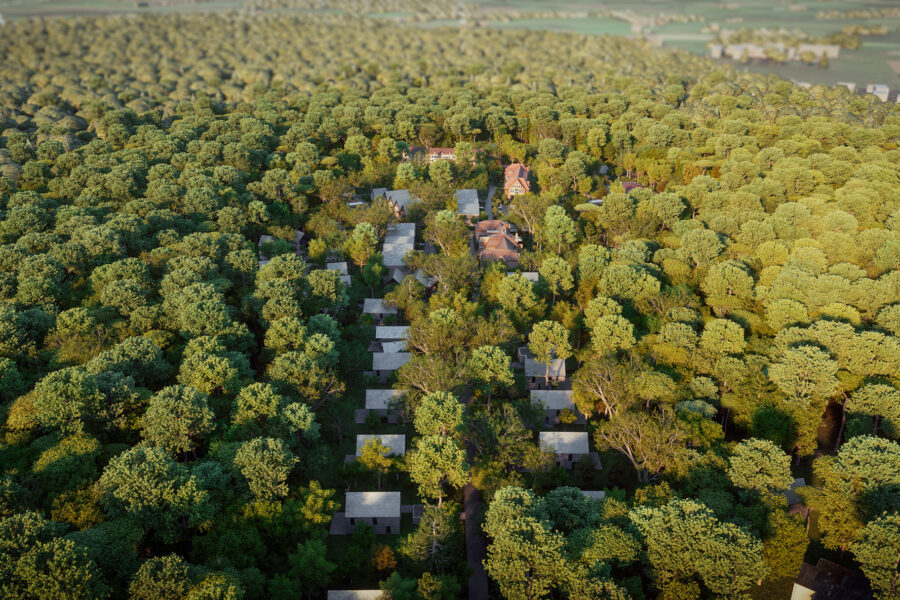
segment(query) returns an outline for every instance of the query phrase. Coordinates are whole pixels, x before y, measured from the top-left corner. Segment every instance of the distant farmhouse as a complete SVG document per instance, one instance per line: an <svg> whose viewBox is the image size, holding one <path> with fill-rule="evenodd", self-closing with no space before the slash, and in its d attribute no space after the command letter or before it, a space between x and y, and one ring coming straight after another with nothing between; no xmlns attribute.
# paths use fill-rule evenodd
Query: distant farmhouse
<svg viewBox="0 0 900 600"><path fill-rule="evenodd" d="M529 178L530 172L529 168L520 163L513 163L506 167L504 173L504 191L508 199L509 198L529 192L530 188Z"/></svg>
<svg viewBox="0 0 900 600"><path fill-rule="evenodd" d="M874 95L878 98L883 102L887 102L890 93L890 89L887 85L883 84L868 84L866 87L866 93Z"/></svg>
<svg viewBox="0 0 900 600"><path fill-rule="evenodd" d="M405 160L426 160L430 163L440 160L445 160L454 161L456 158L455 149L451 148L430 147L416 146L410 146L408 151L404 152L402 158Z"/></svg>
<svg viewBox="0 0 900 600"><path fill-rule="evenodd" d="M771 60L773 53L781 54L788 61L802 61L805 54L811 54L816 61L824 58L831 60L839 58L841 46L834 44L799 43L795 46L788 46L779 42L772 42L763 44L746 43L734 44L714 44L709 47L709 54L712 59L728 58L734 60Z"/></svg>

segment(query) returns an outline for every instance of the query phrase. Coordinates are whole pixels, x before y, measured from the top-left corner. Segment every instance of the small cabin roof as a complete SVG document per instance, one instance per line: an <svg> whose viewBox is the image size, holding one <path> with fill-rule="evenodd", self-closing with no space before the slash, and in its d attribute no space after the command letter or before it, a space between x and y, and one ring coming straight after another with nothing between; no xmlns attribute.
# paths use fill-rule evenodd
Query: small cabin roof
<svg viewBox="0 0 900 600"><path fill-rule="evenodd" d="M539 405L548 410L561 410L565 409L574 410L575 406L574 403L572 390L532 390L530 393L530 400L533 405Z"/></svg>
<svg viewBox="0 0 900 600"><path fill-rule="evenodd" d="M383 410L388 409L391 403L402 397L405 393L401 390L387 389L367 389L365 392L365 408L368 410Z"/></svg>
<svg viewBox="0 0 900 600"><path fill-rule="evenodd" d="M363 302L363 313L366 314L380 315L391 314L397 314L397 307L387 306L382 298L366 298Z"/></svg>
<svg viewBox="0 0 900 600"><path fill-rule="evenodd" d="M375 338L378 340L400 340L406 338L409 327L407 326L388 326L380 325L375 327Z"/></svg>
<svg viewBox="0 0 900 600"><path fill-rule="evenodd" d="M527 356L524 360L524 370L526 377L545 377L547 370L547 364ZM549 377L564 378L566 374L565 361L557 358L550 361Z"/></svg>
<svg viewBox="0 0 900 600"><path fill-rule="evenodd" d="M605 499L605 490L582 490L582 494L587 497L593 500L600 500Z"/></svg>
<svg viewBox="0 0 900 600"><path fill-rule="evenodd" d="M382 596L382 591L378 589L373 590L328 590L327 595L327 600L379 600Z"/></svg>
<svg viewBox="0 0 900 600"><path fill-rule="evenodd" d="M326 264L326 269L336 271L342 275L348 275L348 266L347 262L331 262Z"/></svg>
<svg viewBox="0 0 900 600"><path fill-rule="evenodd" d="M551 431L543 431L539 433L540 451L553 452L557 454L586 454L589 452L588 433L585 431L575 432Z"/></svg>
<svg viewBox="0 0 900 600"><path fill-rule="evenodd" d="M407 352L380 352L378 353L373 353L373 370L378 371L395 371L410 361L411 354Z"/></svg>
<svg viewBox="0 0 900 600"><path fill-rule="evenodd" d="M373 491L366 492L346 492L345 501L345 517L350 518L359 518L400 517L401 511L401 492Z"/></svg>
<svg viewBox="0 0 900 600"><path fill-rule="evenodd" d="M539 274L536 272L522 272L508 271L505 275L510 276L518 274L522 276L526 279L532 282L537 282L539 278Z"/></svg>
<svg viewBox="0 0 900 600"><path fill-rule="evenodd" d="M405 340L401 340L397 341L393 341L391 342L385 341L381 343L382 351L386 353L397 353L406 352L408 349L408 342Z"/></svg>
<svg viewBox="0 0 900 600"><path fill-rule="evenodd" d="M405 454L405 434L364 434L362 435L357 435L356 442L356 456L360 457L365 444L371 439L378 439L382 444L390 449L388 455L401 456Z"/></svg>
<svg viewBox="0 0 900 600"><path fill-rule="evenodd" d="M480 207L477 190L475 189L458 189L455 193L458 209L458 215L465 216L478 216L480 213Z"/></svg>

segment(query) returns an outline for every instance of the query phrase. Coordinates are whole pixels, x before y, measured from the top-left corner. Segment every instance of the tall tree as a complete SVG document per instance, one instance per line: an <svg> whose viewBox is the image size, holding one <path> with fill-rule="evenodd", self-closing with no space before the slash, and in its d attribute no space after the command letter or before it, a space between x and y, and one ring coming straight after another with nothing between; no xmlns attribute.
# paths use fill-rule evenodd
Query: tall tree
<svg viewBox="0 0 900 600"><path fill-rule="evenodd" d="M149 405L142 419L142 436L152 444L160 446L172 453L185 453L194 450L197 441L210 433L214 429L213 414L208 405L207 396L188 386L178 385L164 388L150 399Z"/></svg>
<svg viewBox="0 0 900 600"><path fill-rule="evenodd" d="M483 346L473 350L468 362L468 369L471 380L477 383L482 390L487 393L488 398L487 405L490 411L491 395L503 386L512 386L514 382L510 359L508 355L496 346Z"/></svg>
<svg viewBox="0 0 900 600"><path fill-rule="evenodd" d="M545 375L545 383L549 386L549 375L551 362L555 359L564 360L571 356L572 351L568 332L562 324L556 321L542 321L535 324L529 337L528 349L532 352L538 361L546 364Z"/></svg>
<svg viewBox="0 0 900 600"><path fill-rule="evenodd" d="M418 439L415 448L407 454L407 467L412 481L418 485L420 496L437 499L439 508L442 504L445 493L444 485L459 489L468 481L468 469L465 452L455 440L439 435L427 435Z"/></svg>
<svg viewBox="0 0 900 600"><path fill-rule="evenodd" d="M648 558L653 568L657 587L664 589L670 582L688 581L696 575L711 593L735 597L743 593L765 577L769 569L763 557L761 542L735 524L720 522L709 508L692 500L673 500L660 508L642 507L633 510L628 516L643 536Z"/></svg>
<svg viewBox="0 0 900 600"><path fill-rule="evenodd" d="M857 539L867 520L887 509L897 510L895 498L900 486L900 445L892 441L868 436L861 436L853 438L843 445L836 456L825 456L814 460L814 472L822 483L821 489L809 487L800 489L810 508L818 512L822 543L828 548L844 550Z"/></svg>
<svg viewBox="0 0 900 600"><path fill-rule="evenodd" d="M888 600L896 597L900 588L900 574L897 569L900 562L900 515L895 512L885 514L869 522L861 531L857 539L850 547L872 587L875 597L879 600Z"/></svg>

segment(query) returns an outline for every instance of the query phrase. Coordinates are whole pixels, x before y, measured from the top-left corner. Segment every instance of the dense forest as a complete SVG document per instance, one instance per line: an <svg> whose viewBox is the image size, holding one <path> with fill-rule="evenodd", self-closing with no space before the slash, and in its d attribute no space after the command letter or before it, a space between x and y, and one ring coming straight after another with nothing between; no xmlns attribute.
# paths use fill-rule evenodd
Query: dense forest
<svg viewBox="0 0 900 600"><path fill-rule="evenodd" d="M900 598L900 108L838 88L800 88L787 81L726 69L697 56L620 38L465 28L424 28L346 16L248 13L27 20L0 28L0 597L26 599L203 599L324 598L328 589L381 588L384 598L442 600L464 597L470 576L465 539L473 518L485 542L491 598L666 599L785 597L803 562L825 556L865 576L863 597ZM537 443L542 414L528 399L532 383L515 367L523 346L542 364L564 359L576 410L562 412L560 429L586 432L601 467L586 459L564 469ZM477 189L515 227L523 244L516 269L474 256L471 225L457 214L456 189ZM388 536L361 524L347 535L328 535L348 491L395 490L421 513ZM372 372L373 317L362 310L365 298L379 298L398 311L385 322L405 326L410 359L382 384ZM397 220L415 224L416 248L404 257L410 274L392 279L379 248ZM354 418L370 388L398 389L397 422ZM400 458L376 441L351 461L356 433L405 434L409 451ZM510 200L503 193L503 168L511 162L530 166L531 190ZM417 200L400 214L374 188L408 189ZM455 160L408 160L414 146L454 148ZM483 498L481 514L460 519L467 484ZM346 260L349 280L329 266ZM599 500L581 490L605 490Z"/></svg>

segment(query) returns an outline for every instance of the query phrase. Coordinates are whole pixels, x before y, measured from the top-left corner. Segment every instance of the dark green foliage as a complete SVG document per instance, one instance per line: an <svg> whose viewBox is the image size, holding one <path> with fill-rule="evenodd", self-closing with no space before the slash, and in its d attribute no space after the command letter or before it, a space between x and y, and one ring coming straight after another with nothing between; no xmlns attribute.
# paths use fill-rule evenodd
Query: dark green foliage
<svg viewBox="0 0 900 600"><path fill-rule="evenodd" d="M234 599L324 597L327 589L380 585L396 599L449 600L466 594L461 500L469 482L483 494L492 592L507 598L739 598L763 578L769 584L796 574L809 541L803 522L786 511L783 490L802 472L823 545L857 562L881 598L896 593L897 436L900 360L899 119L893 102L741 72L681 51L656 52L645 41L547 32L496 33L489 25L522 9L402 0L389 24L378 1L348 0L336 3L253 0L244 11L143 11L136 17L15 20L0 26L0 587L3 598ZM382 298L399 309L384 324L408 324L409 362L388 379L401 393L398 422L354 424L372 369L372 316L359 312L364 297ZM427 503L419 523L382 539L364 525L345 537L324 535L344 493L376 487ZM517 226L501 244L520 245L517 265L475 258L470 225L457 215L454 189L493 190L492 211ZM576 408L547 413L532 404L521 370L522 346L540 363L534 384L554 388L548 362L564 358ZM587 433L591 452L567 472L536 444L536 430ZM359 462L341 466L358 433L406 433L403 460L368 450ZM395 272L382 239L395 221L416 222L415 250ZM530 193L507 199L502 189L503 167L515 161L530 167ZM375 188L408 189L417 200L400 214L384 197L368 201ZM412 146L453 147L454 161L406 157ZM414 25L439 16L487 25L430 29ZM349 261L349 286L326 263ZM607 487L606 500L594 501L579 491Z"/></svg>

